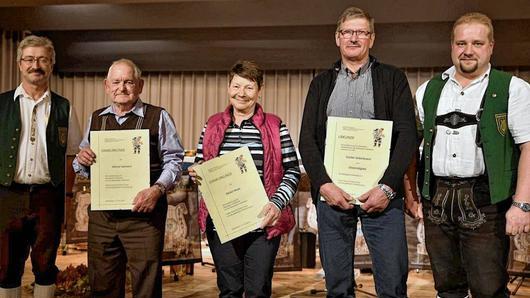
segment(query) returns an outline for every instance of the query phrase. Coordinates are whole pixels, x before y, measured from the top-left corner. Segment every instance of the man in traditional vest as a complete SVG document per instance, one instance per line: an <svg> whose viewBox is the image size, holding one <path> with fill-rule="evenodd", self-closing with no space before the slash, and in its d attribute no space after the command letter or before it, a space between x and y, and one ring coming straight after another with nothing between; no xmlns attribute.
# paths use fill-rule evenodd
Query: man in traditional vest
<svg viewBox="0 0 530 298"><path fill-rule="evenodd" d="M112 104L93 113L89 121L84 138L80 146L81 150L74 161L74 168L78 174L89 176L89 168L98 158L90 148L89 131L137 129L149 129L149 140L142 141L150 146L150 187L139 192L134 199L131 211L89 211L88 252L89 279L92 297L124 297L127 264L131 274L133 297L157 298L162 297L161 262L167 209L166 190L173 188L181 173L181 164L184 154L174 123L169 113L162 108L145 103L139 97L143 88L140 69L130 59L119 59L110 66L105 83L106 94L112 99Z"/></svg>
<svg viewBox="0 0 530 298"><path fill-rule="evenodd" d="M507 287L508 277L506 268L509 248L509 234L513 235L530 232L530 118L527 114L530 109L530 87L528 83L507 73L496 70L489 63L494 44L492 22L487 16L479 13L468 13L459 18L452 28L451 49L452 67L419 87L416 94L417 105L424 132L423 153L419 172L425 222L426 245L430 258L438 297L469 297L469 291L472 297L510 297Z"/></svg>
<svg viewBox="0 0 530 298"><path fill-rule="evenodd" d="M49 39L31 35L21 41L17 50L17 59L22 82L16 89L0 94L0 259L0 297L21 297L21 281L27 256L31 255L32 268L35 278L34 297L54 297L56 277L58 270L55 264L57 250L60 240L64 209L65 157L67 153L76 154L80 139L79 124L76 116L68 100L49 90L49 80L55 61L55 53L53 45Z"/></svg>
<svg viewBox="0 0 530 298"><path fill-rule="evenodd" d="M415 123L414 104L406 76L402 71L393 66L378 62L369 52L375 42L374 22L368 13L356 7L348 7L338 19L335 40L341 56L332 68L319 74L312 81L307 95L302 122L299 147L303 164L311 181L312 196L317 208L320 255L324 270L328 297L354 297L353 255L358 221L362 223L362 230L370 252L376 288L378 297L407 297L408 260L403 208L403 175L414 155L417 137ZM328 120L330 116L341 117L385 120L393 122L393 130L383 132L392 142L389 163L378 185L368 190L357 198L363 205L352 206L350 196L330 178L324 164L326 132Z"/></svg>

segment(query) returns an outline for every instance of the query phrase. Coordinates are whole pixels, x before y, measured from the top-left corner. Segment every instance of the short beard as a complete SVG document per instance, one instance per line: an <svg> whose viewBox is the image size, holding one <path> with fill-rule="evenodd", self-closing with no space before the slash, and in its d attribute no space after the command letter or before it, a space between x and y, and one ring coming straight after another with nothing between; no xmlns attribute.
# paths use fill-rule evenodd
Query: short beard
<svg viewBox="0 0 530 298"><path fill-rule="evenodd" d="M473 65L469 66L465 66L461 61L460 64L460 68L463 73L474 73L478 68L478 62L477 62Z"/></svg>
<svg viewBox="0 0 530 298"><path fill-rule="evenodd" d="M34 85L41 85L48 81L48 78L46 77L41 77L43 78L35 79L29 79L28 82Z"/></svg>

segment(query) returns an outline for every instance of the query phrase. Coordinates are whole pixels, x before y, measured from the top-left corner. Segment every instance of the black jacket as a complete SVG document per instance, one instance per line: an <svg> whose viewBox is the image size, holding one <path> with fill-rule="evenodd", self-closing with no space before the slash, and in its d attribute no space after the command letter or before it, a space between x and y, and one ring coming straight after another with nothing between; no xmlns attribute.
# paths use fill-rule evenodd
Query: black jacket
<svg viewBox="0 0 530 298"><path fill-rule="evenodd" d="M377 62L372 56L373 62L371 71L372 75L375 115L375 119L393 121L391 152L389 164L380 182L389 186L397 193L399 199L403 194L403 177L416 149L417 135L413 100L406 76L403 72L395 67ZM328 102L335 85L336 79L341 65L341 61L334 63L334 67L317 75L312 81L306 99L300 134L299 148L303 164L311 182L312 197L314 201L318 199L320 186L332 181L324 168L324 157Z"/></svg>

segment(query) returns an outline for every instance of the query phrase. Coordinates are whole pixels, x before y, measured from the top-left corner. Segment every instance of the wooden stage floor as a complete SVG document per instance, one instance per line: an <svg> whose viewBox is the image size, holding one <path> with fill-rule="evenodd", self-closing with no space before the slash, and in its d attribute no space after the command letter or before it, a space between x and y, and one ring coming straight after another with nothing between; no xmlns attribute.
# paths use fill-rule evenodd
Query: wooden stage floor
<svg viewBox="0 0 530 298"><path fill-rule="evenodd" d="M216 277L211 266L203 266L199 263L194 265L194 274L181 277L178 281L174 281L168 266L164 266L163 287L164 297L206 297L210 298L217 297ZM318 274L320 267L317 259L317 269L305 269L301 271L281 272L275 272L273 282L273 297L325 297L325 293L319 292L312 294L310 290L324 290L324 281ZM430 298L435 297L431 272L427 270L417 271L413 270L409 272L408 285L408 294L410 298ZM356 280L360 287L356 297L361 298L376 297L372 274L361 274ZM86 253L74 250L70 250L66 256L58 256L57 263L61 270L70 264L86 264ZM33 297L27 287L33 280L30 263L28 259L23 280L23 286L25 286L22 297ZM515 297L530 298L530 279L526 279ZM209 250L205 247L203 254L205 261L211 261ZM515 289L515 283L508 286L510 290ZM126 297L133 297L129 291Z"/></svg>

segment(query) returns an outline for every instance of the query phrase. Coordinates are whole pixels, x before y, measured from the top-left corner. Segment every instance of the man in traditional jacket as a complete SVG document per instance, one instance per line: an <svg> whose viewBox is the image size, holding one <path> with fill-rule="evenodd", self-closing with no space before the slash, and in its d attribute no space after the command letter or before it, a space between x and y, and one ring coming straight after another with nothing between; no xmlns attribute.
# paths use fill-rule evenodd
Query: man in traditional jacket
<svg viewBox="0 0 530 298"><path fill-rule="evenodd" d="M80 139L79 124L74 111L68 100L50 90L49 81L55 62L55 52L52 42L47 38L31 35L21 41L17 50L17 60L22 82L16 89L0 94L0 266L0 297L21 297L21 280L26 259L31 255L32 268L35 278L34 297L54 297L56 276L58 272L55 262L61 235L61 226L63 222L64 204L65 157L67 153L76 154Z"/></svg>
<svg viewBox="0 0 530 298"><path fill-rule="evenodd" d="M451 40L451 57L454 65L420 86L416 93L417 106L424 133L423 153L419 172L423 211L425 222L426 245L430 258L438 297L451 298L475 297L510 297L507 287L508 277L506 268L509 249L509 234L513 235L530 232L530 118L527 114L530 109L530 87L528 83L514 76L491 67L490 60L494 45L493 28L490 18L480 13L467 13L454 22Z"/></svg>

